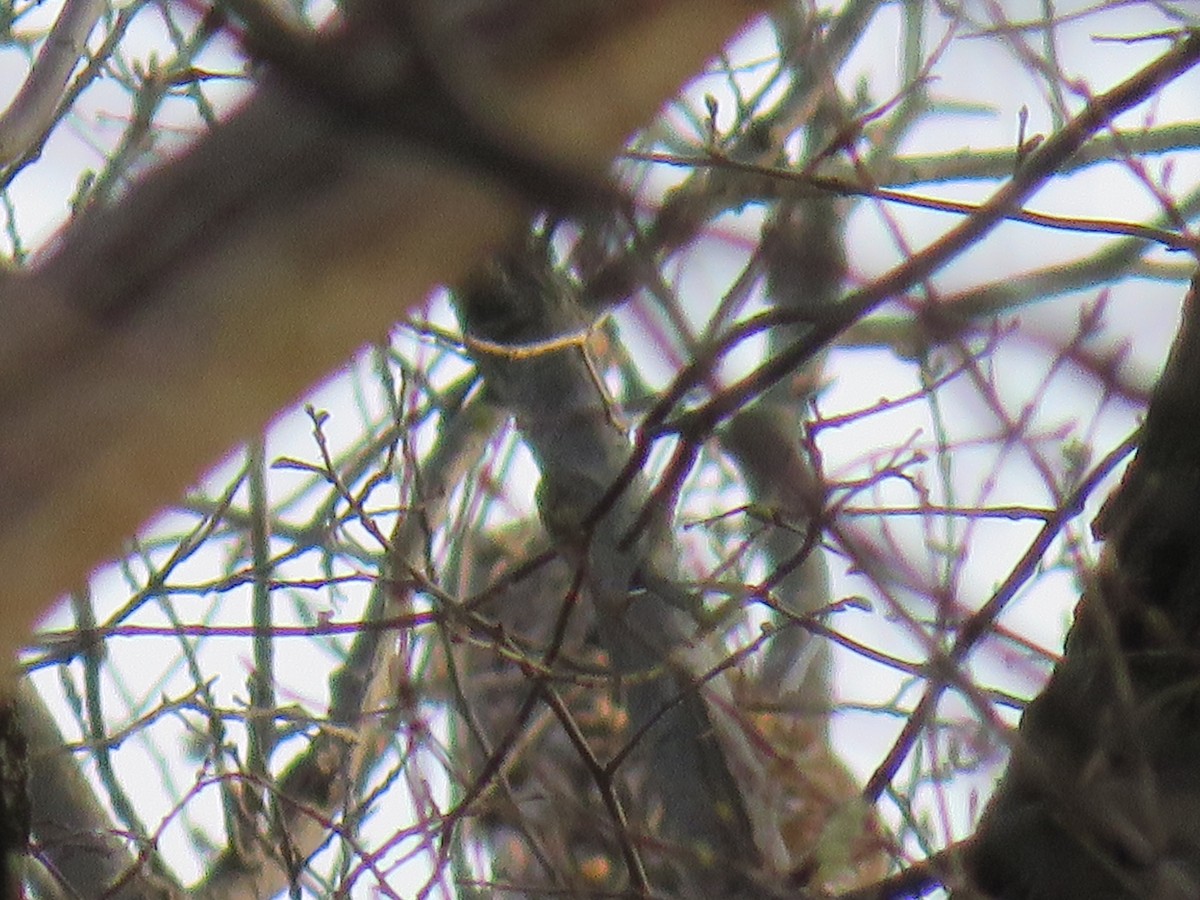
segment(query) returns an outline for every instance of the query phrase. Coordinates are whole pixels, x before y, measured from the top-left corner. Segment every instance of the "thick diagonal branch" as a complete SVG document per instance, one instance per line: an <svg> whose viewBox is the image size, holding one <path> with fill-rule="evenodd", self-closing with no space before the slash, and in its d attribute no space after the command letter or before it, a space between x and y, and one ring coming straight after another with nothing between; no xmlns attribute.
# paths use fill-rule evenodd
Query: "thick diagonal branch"
<svg viewBox="0 0 1200 900"><path fill-rule="evenodd" d="M437 284L457 280L515 233L528 211L526 197L505 187L503 175L463 166L374 123L361 129L329 115L328 100L290 87L281 75L227 122L131 191L118 205L86 216L62 236L51 256L29 275L0 275L0 422L0 564L6 572L7 623L0 652L12 653L46 605L118 548L119 542L233 445L259 430L270 416L343 362ZM599 30L568 59L529 59L536 81L513 71L488 86L489 129L519 143L527 156L594 180L626 138L755 10L754 2L670 0ZM383 28L364 41L337 32L319 40L339 43L330 57L373 78L403 77L402 52L379 41L401 37ZM370 29L369 19L355 19L353 28Z"/></svg>

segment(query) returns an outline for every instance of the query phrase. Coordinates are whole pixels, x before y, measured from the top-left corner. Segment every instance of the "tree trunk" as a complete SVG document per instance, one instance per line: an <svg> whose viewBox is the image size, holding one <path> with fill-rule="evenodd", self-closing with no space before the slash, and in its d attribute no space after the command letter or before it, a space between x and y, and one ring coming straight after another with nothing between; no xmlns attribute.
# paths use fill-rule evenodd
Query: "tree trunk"
<svg viewBox="0 0 1200 900"><path fill-rule="evenodd" d="M1062 659L1045 690L1028 706L1013 744L1011 766L984 815L969 854L976 887L993 897L1016 900L1086 897L1092 900L1183 900L1200 896L1200 519L1200 320L1197 276L1185 304L1181 328L1150 405L1136 458L1093 526L1106 542L1100 565L1084 592Z"/></svg>

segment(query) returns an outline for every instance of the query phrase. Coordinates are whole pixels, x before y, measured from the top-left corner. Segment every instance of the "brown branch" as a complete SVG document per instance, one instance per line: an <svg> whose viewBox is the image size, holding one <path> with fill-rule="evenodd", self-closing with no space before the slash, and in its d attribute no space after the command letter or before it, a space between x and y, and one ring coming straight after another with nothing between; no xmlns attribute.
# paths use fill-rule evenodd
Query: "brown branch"
<svg viewBox="0 0 1200 900"><path fill-rule="evenodd" d="M8 573L3 653L14 652L48 602L117 550L119 542L233 445L257 432L275 412L337 367L437 284L457 280L515 233L529 207L495 172L489 180L377 126L358 130L330 120L325 103L289 89L278 77L190 151L145 180L112 209L91 211L62 236L52 257L33 273L0 279L0 419L6 425L0 439L0 566ZM668 0L607 25L569 58L536 59L487 85L488 129L521 147L526 156L595 180L627 137L758 8L752 0ZM357 38L374 23L359 21L321 39L344 52L345 65L368 64L376 46Z"/></svg>
<svg viewBox="0 0 1200 900"><path fill-rule="evenodd" d="M1192 32L1156 61L1106 93L1095 97L1084 110L1029 155L1015 176L974 213L939 240L839 303L835 312L815 324L805 336L691 415L704 418L723 418L782 379L883 302L923 280L970 247L1001 222L1045 184L1074 153L1118 115L1150 97L1156 89L1185 72L1200 60L1200 31ZM653 436L654 428L689 387L679 384L665 396L649 419L647 434Z"/></svg>
<svg viewBox="0 0 1200 900"><path fill-rule="evenodd" d="M945 666L953 670L964 661L975 646L993 627L996 619L1024 584L1028 581L1065 524L1079 513L1093 490L1132 450L1134 440L1128 439L1102 459L1064 501L1054 515L1046 521L1020 560L990 599L962 625L955 643L946 656ZM928 687L906 722L889 752L868 781L863 795L873 802L882 794L911 750L919 734L930 720L947 684L936 680Z"/></svg>
<svg viewBox="0 0 1200 900"><path fill-rule="evenodd" d="M713 169L759 177L759 183L787 185L838 196L870 198L907 207L968 216L977 214L984 208L982 204L925 196L868 184L856 183L845 178L817 175L806 170L794 171L773 166L741 161L724 155L696 156L661 153L626 153L627 158L644 162L696 170ZM1002 214L1004 219L1056 230L1125 236L1161 245L1172 250L1196 250L1198 243L1195 237L1166 229L1117 219L1101 219L1050 214L1022 208L1014 208ZM787 196L790 192L781 187L779 191Z"/></svg>

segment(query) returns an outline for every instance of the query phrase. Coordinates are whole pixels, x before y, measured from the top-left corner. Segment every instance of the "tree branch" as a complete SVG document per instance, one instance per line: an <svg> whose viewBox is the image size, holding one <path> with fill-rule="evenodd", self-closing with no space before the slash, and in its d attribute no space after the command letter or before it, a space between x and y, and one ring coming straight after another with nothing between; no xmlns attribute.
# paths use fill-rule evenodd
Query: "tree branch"
<svg viewBox="0 0 1200 900"><path fill-rule="evenodd" d="M1195 511L1200 502L1200 408L1196 387L1200 377L1199 275L1186 301L1180 331L1150 405L1137 456L1096 520L1094 530L1108 542L1077 610L1062 660L1044 691L1029 705L1023 717L1009 769L979 825L969 857L974 876L985 891L997 897L1080 896L1117 900L1150 897L1172 900L1200 895L1200 787L1195 764L1200 748L1194 713L1200 698L1200 623L1196 586L1200 578L1200 524Z"/></svg>
<svg viewBox="0 0 1200 900"><path fill-rule="evenodd" d="M0 564L9 574L3 652L13 652L48 602L117 550L120 542L234 444L259 431L270 416L334 369L437 284L456 281L514 234L530 208L495 172L492 180L379 127L354 130L331 118L325 105L275 77L229 121L138 186L112 208L90 211L62 236L52 256L33 272L0 279L0 421ZM489 87L489 132L522 148L526 155L589 180L597 178L626 138L758 8L752 0L667 0L605 27L568 59L530 59L528 68L504 72ZM358 39L373 23L361 18L319 40L342 51L345 65L396 77L399 91L406 72L387 69L398 48Z"/></svg>
<svg viewBox="0 0 1200 900"><path fill-rule="evenodd" d="M23 156L53 120L68 80L86 47L86 39L105 8L105 0L66 0L25 82L9 106L0 116L0 169Z"/></svg>

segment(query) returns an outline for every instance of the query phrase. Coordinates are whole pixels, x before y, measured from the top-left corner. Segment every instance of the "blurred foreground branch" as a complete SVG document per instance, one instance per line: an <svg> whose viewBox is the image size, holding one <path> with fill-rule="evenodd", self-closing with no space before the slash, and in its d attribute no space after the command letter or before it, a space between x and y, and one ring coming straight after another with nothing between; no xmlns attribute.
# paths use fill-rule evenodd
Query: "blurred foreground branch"
<svg viewBox="0 0 1200 900"><path fill-rule="evenodd" d="M355 77L358 99L412 100L414 47L373 8L305 45L298 57L275 45L272 56L286 62L236 115L108 208L92 209L62 236L51 256L32 272L0 278L0 417L6 425L0 440L0 564L8 573L6 606L9 617L0 652L12 654L48 603L118 549L120 541L237 442L257 432L270 416L388 327L436 284L457 280L514 234L531 207L528 182L515 192L504 171L485 171L448 147L414 141L391 109L343 108L339 85ZM756 7L752 2L672 0L607 21L567 56L530 54L483 79L449 86L458 109L418 109L418 117L448 117L549 172L576 173L586 184L598 179L623 140L716 51ZM316 59L331 66L328 85L294 84L286 59ZM486 104L486 122L469 120ZM468 45L457 48L457 59L469 58Z"/></svg>

